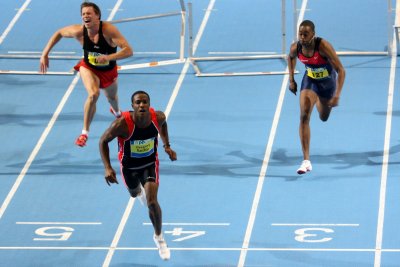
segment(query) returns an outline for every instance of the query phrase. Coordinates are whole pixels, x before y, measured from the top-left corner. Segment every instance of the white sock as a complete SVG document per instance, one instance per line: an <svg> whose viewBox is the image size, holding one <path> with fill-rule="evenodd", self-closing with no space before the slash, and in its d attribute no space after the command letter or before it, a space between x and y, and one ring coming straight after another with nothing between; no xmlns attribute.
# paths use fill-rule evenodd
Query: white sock
<svg viewBox="0 0 400 267"><path fill-rule="evenodd" d="M89 136L87 135L89 135L89 131L85 130L82 130L82 134Z"/></svg>

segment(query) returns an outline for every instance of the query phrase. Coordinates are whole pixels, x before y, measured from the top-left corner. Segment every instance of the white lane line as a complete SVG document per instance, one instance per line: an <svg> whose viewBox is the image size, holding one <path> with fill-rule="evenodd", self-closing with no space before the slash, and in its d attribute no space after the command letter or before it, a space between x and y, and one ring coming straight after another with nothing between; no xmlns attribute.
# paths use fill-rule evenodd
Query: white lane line
<svg viewBox="0 0 400 267"><path fill-rule="evenodd" d="M230 223L162 223L162 225L175 226L230 226ZM152 226L152 223L143 223L143 225L148 226Z"/></svg>
<svg viewBox="0 0 400 267"><path fill-rule="evenodd" d="M26 0L25 2L19 10L10 23L7 27L6 29L0 37L0 44L2 44L2 43L15 24L21 15L23 11L25 11L27 7L31 1L32 0Z"/></svg>
<svg viewBox="0 0 400 267"><path fill-rule="evenodd" d="M289 77L286 73L283 80L277 105L273 120L269 137L259 177L257 185L249 218L243 242L239 260L237 267L244 267L246 258L253 229L257 212L258 207L263 185L265 178L271 153L278 124L283 103L284 97L287 89ZM298 21L302 21L304 16L305 9L307 5L307 0L303 0L302 7L299 16ZM285 71L288 72L288 66Z"/></svg>
<svg viewBox="0 0 400 267"><path fill-rule="evenodd" d="M296 223L272 223L271 226L324 226L341 227L358 227L361 225L357 224L335 224L327 223L321 224L303 223L304 224Z"/></svg>
<svg viewBox="0 0 400 267"><path fill-rule="evenodd" d="M67 90L60 102L56 110L42 134L30 155L19 175L0 208L0 220L15 194L24 178L32 163L36 157L43 144L54 125L64 106L79 80L80 75L77 73Z"/></svg>
<svg viewBox="0 0 400 267"><path fill-rule="evenodd" d="M381 179L379 198L379 206L377 222L376 243L375 248L374 263L374 267L380 267L381 265L382 242L383 238L384 219L385 213L385 208L386 194L387 180L389 159L390 145L391 128L393 108L393 97L395 84L395 80L397 57L397 46L396 37L397 31L394 31L394 35L392 43L391 60L391 64L389 82L388 92L385 134L384 143L382 164ZM396 2L396 9L398 10L400 7L400 1L398 0ZM396 12L396 21L400 19L397 15L398 12Z"/></svg>
<svg viewBox="0 0 400 267"><path fill-rule="evenodd" d="M100 225L103 223L99 222L16 222L16 224L25 225Z"/></svg>
<svg viewBox="0 0 400 267"><path fill-rule="evenodd" d="M309 248L248 248L249 251L286 251L319 252L373 252L376 250L373 248ZM7 247L3 246L5 247L0 247L0 250L108 250L110 247L87 247L83 246L79 247L59 246L11 246ZM221 247L174 247L169 250L180 251L241 251L243 248ZM122 251L153 251L158 249L155 247L119 247L115 250ZM400 249L382 249L382 252L392 252L396 253L400 252Z"/></svg>

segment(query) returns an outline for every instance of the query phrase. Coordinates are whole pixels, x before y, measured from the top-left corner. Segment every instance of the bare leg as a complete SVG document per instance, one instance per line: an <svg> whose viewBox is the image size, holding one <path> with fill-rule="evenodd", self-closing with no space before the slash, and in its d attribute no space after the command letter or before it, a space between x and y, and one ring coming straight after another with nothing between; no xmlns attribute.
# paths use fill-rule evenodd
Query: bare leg
<svg viewBox="0 0 400 267"><path fill-rule="evenodd" d="M310 124L310 119L312 112L314 106L317 101L317 97L316 93L311 90L306 89L301 91L300 98L300 119L299 132L303 155L304 160L309 160L309 150L311 134L310 127L309 122Z"/></svg>
<svg viewBox="0 0 400 267"><path fill-rule="evenodd" d="M158 189L158 185L154 182L147 182L144 187L146 192L147 201L149 210L149 216L154 228L155 233L157 236L161 234L162 224L162 212L159 204L157 198Z"/></svg>
<svg viewBox="0 0 400 267"><path fill-rule="evenodd" d="M119 110L118 97L118 83L116 79L109 87L105 88L104 93L113 110L116 112L120 111Z"/></svg>
<svg viewBox="0 0 400 267"><path fill-rule="evenodd" d="M322 121L327 121L330 115L330 114L332 107L328 106L328 101L330 100L323 98L318 98L317 103L316 102L317 109L319 113L319 116Z"/></svg>
<svg viewBox="0 0 400 267"><path fill-rule="evenodd" d="M91 71L86 68L82 67L80 67L80 74L84 85L88 94L88 96L84 105L84 113L83 130L89 131L90 129L90 125L94 117L96 110L96 104L99 97L100 91L99 86L100 82L97 76L92 73Z"/></svg>

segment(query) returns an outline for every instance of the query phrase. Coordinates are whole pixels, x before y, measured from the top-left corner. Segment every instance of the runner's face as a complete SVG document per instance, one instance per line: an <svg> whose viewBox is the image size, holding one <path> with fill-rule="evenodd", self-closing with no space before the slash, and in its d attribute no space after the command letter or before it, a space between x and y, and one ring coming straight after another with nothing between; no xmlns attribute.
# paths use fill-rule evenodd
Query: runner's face
<svg viewBox="0 0 400 267"><path fill-rule="evenodd" d="M149 100L146 94L138 94L134 96L134 99L132 105L133 108L136 115L137 114L139 116L144 116L149 113L149 109L150 105Z"/></svg>
<svg viewBox="0 0 400 267"><path fill-rule="evenodd" d="M96 14L93 8L94 7L83 7L81 12L82 20L86 28L89 28L95 25L99 20L99 15Z"/></svg>
<svg viewBox="0 0 400 267"><path fill-rule="evenodd" d="M311 29L309 26L301 26L299 29L298 38L300 42L300 44L306 47L308 47L312 45L312 42L315 34Z"/></svg>

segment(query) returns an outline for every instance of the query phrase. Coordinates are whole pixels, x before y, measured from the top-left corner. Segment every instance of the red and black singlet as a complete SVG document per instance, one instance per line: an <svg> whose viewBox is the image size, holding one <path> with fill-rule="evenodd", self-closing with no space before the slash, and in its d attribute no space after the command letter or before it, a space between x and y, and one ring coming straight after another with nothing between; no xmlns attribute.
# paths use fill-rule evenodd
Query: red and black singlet
<svg viewBox="0 0 400 267"><path fill-rule="evenodd" d="M145 167L158 161L158 156L157 152L159 128L156 116L156 113L153 108L150 108L151 122L149 126L145 128L141 128L137 127L132 119L130 112L122 112L122 116L123 116L128 126L129 132L129 137L125 139L118 137L119 156L118 156L121 163L124 168L132 168L132 169Z"/></svg>
<svg viewBox="0 0 400 267"><path fill-rule="evenodd" d="M83 27L83 33L84 39L83 43L84 57L84 61L91 67L98 70L110 70L114 68L116 64L116 60L103 63L97 63L97 57L102 55L106 55L114 53L117 51L117 47L113 47L108 44L103 35L102 28L102 21L100 21L99 30L98 34L99 38L97 43L92 42L89 37L86 27Z"/></svg>

